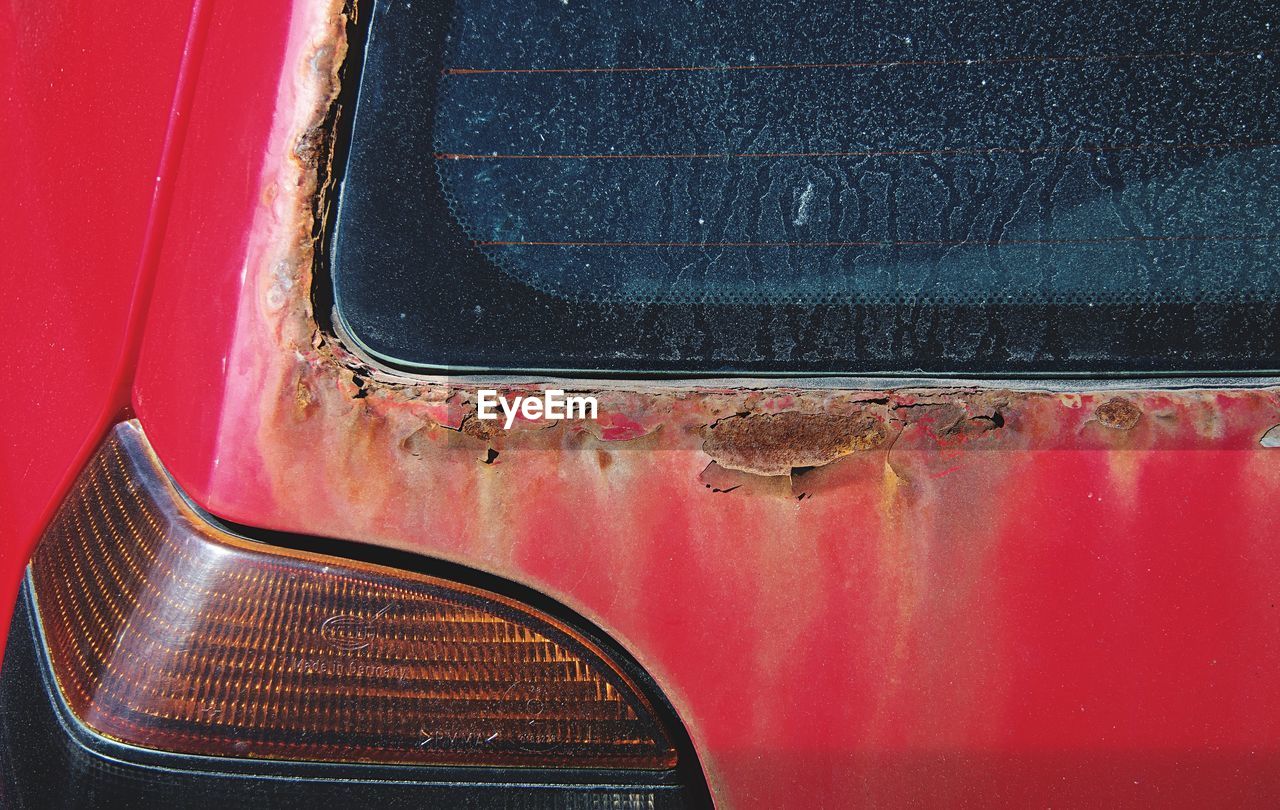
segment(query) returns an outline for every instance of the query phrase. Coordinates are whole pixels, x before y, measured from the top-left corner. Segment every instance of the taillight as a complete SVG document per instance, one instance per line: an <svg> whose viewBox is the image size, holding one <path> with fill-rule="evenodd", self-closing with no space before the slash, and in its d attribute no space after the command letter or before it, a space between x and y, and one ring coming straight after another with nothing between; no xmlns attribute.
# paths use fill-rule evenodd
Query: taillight
<svg viewBox="0 0 1280 810"><path fill-rule="evenodd" d="M676 765L676 746L641 687L610 654L569 624L497 593L410 572L262 544L238 537L212 524L185 503L165 476L136 424L120 425L78 481L33 558L30 579L56 682L72 714L101 735L134 745L188 754L317 761L459 765L668 769Z"/></svg>

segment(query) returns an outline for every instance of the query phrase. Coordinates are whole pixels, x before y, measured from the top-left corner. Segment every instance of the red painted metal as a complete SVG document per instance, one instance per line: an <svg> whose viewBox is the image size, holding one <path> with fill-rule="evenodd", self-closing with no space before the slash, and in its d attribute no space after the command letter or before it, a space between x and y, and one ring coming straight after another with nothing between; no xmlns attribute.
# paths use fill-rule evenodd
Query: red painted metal
<svg viewBox="0 0 1280 810"><path fill-rule="evenodd" d="M52 0L34 4L8 4L0 13L0 86L5 87L5 119L0 131L0 175L6 179L0 218L5 223L4 304L10 391L6 408L7 428L0 433L0 629L7 629L17 584L36 537L82 463L129 400L129 388L167 196L166 170L176 159L181 141L180 74L184 53L198 43L191 4L152 2L133 6L127 15L108 5Z"/></svg>
<svg viewBox="0 0 1280 810"><path fill-rule="evenodd" d="M865 805L1272 806L1280 792L1280 545L1280 451L1259 447L1259 436L1280 420L1280 399L1273 390L1051 394L953 389L893 391L630 385L600 387L603 424L491 433L467 421L474 381L413 381L367 369L314 329L309 315L311 185L340 24L324 2L279 4L224 0L213 4L175 184L132 402L160 456L194 499L217 513L248 524L391 545L460 562L526 583L570 604L616 636L660 682L686 722L722 807L843 807ZM798 419L804 446L768 446L767 431L750 428L713 442L707 433L742 412L842 415L865 432L831 436L844 419ZM38 427L83 419L66 386ZM115 222L136 228L113 244L138 267L145 218ZM85 323L93 306L69 297L67 324ZM121 163L118 180L141 198L136 165ZM49 487L11 490L7 506ZM45 448L37 438L13 437L19 450ZM148 102L163 127L168 98Z"/></svg>

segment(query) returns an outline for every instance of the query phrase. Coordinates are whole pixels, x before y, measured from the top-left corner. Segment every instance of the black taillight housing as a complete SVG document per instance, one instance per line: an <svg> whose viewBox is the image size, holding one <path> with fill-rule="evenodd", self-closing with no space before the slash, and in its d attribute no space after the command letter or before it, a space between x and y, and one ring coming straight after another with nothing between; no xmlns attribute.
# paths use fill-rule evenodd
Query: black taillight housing
<svg viewBox="0 0 1280 810"><path fill-rule="evenodd" d="M375 772L369 790L382 790L389 779L399 796L411 782L432 785L474 781L480 796L527 797L530 806L687 806L697 794L686 786L691 754L673 713L635 664L591 629L494 590L417 571L246 539L190 505L167 477L136 422L117 426L73 487L33 555L23 596L26 621L16 621L0 688L8 718L38 680L54 723L32 717L36 726L59 726L70 733L53 736L55 747L77 759L137 759L143 774L188 770L200 784L223 773L272 780L288 773L358 781ZM24 747L21 730L5 722L8 750ZM6 781L19 792L33 775L17 772ZM595 796L587 805L562 803Z"/></svg>

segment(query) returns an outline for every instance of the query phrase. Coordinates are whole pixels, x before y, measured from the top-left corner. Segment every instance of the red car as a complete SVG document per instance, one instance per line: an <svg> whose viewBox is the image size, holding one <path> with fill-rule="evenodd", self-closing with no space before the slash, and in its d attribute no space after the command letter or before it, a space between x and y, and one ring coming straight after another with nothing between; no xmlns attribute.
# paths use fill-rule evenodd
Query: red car
<svg viewBox="0 0 1280 810"><path fill-rule="evenodd" d="M0 678L0 807L224 807L228 805L565 808L1126 807L1275 807L1280 800L1280 277L1280 19L1268 4L898 2L478 0L190 0L120 8L53 0L0 10L8 390L0 467L0 613L7 636Z"/></svg>

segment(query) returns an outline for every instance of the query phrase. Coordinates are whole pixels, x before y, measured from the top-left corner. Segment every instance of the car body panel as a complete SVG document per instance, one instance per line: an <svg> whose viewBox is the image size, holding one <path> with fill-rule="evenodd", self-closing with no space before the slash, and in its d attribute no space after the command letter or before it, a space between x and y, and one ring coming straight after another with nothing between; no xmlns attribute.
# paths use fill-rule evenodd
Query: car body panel
<svg viewBox="0 0 1280 810"><path fill-rule="evenodd" d="M555 381L544 378L412 377L370 364L316 324L311 284L346 24L340 2L265 4L227 0L209 3L207 28L132 401L158 456L195 502L224 518L257 527L376 543L468 565L534 587L581 613L626 647L662 687L689 729L719 807L947 804L1184 806L1264 804L1280 790L1280 700L1271 682L1280 664L1279 547L1280 452L1259 442L1280 420L1280 397L1269 381L1093 384L881 380ZM478 387L524 390L559 387L600 397L599 420L493 429L473 418Z"/></svg>
<svg viewBox="0 0 1280 810"><path fill-rule="evenodd" d="M85 460L129 400L129 386L169 189L164 178L180 152L181 67L197 32L191 3L144 2L124 14L106 5L55 0L33 4L10 4L0 11L0 80L7 91L0 163L5 182L0 218L6 225L5 317L12 388L0 457L0 632L7 626L20 575L37 535Z"/></svg>

